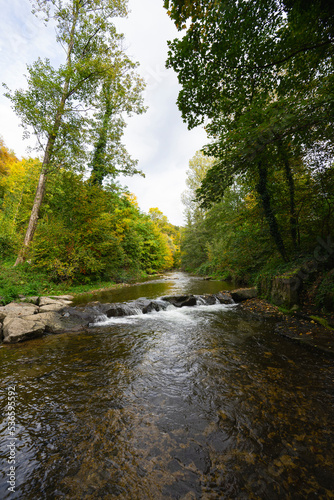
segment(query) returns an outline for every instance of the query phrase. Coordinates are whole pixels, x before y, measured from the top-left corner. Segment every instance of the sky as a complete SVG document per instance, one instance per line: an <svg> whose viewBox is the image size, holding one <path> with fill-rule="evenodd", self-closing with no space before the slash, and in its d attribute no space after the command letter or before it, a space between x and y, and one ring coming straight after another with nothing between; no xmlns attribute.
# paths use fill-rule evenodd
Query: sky
<svg viewBox="0 0 334 500"><path fill-rule="evenodd" d="M136 195L140 209L147 213L150 207L158 207L168 218L170 222L176 225L183 225L184 221L181 194L186 188L185 182L189 161L194 155L207 141L205 132L201 127L190 131L183 122L176 101L180 88L173 70L164 68L167 55L167 41L179 36L177 31L162 5L164 0L129 0L128 4L130 13L127 19L116 19L115 23L119 31L125 34L125 51L135 61L140 63L138 71L147 83L144 95L148 111L143 115L128 118L124 141L131 156L139 161L138 167L145 173L145 179L139 176L118 178L122 185L128 186L129 190ZM54 28L50 25L46 26L32 15L30 0L0 0L1 13L0 22L0 83L6 83L10 89L24 88L26 84L26 65L30 64L38 58L49 58L56 67L62 62L64 57L62 48L56 44ZM4 90L0 87L0 135L8 148L13 150L18 157L33 155L26 148L35 145L33 141L23 140L19 120L11 109L10 101L3 96Z"/></svg>

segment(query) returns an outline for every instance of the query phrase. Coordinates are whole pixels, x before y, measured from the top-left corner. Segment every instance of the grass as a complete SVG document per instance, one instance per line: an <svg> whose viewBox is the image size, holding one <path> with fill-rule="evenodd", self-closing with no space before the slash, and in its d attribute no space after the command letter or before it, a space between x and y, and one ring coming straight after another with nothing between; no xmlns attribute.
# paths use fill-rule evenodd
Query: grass
<svg viewBox="0 0 334 500"><path fill-rule="evenodd" d="M0 302L4 305L23 296L59 295L68 294L74 294L91 291L94 286L97 288L109 288L115 285L115 282L110 280L104 281L92 281L84 284L68 282L55 283L51 281L46 273L34 270L32 271L28 263L14 268L12 262L6 262L0 265Z"/></svg>
<svg viewBox="0 0 334 500"><path fill-rule="evenodd" d="M17 267L13 267L15 261L10 260L0 263L0 305L4 305L23 296L64 295L86 293L98 290L120 287L127 283L142 279L148 276L146 272L124 271L119 273L115 280L107 280L93 279L89 280L85 277L85 283L67 281L56 283L51 280L46 272L38 271L34 268L32 269L30 264L26 263Z"/></svg>

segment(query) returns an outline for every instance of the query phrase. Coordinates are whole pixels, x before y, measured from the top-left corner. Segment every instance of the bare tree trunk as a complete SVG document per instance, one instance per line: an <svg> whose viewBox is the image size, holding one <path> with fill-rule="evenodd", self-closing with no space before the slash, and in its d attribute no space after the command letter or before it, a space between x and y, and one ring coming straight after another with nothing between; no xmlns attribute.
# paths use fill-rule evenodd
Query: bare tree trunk
<svg viewBox="0 0 334 500"><path fill-rule="evenodd" d="M23 246L21 249L14 265L15 266L24 262L26 258L28 249L31 242L33 238L37 225L39 215L39 211L44 197L46 181L47 177L46 172L44 168L42 168L37 189L33 206L31 213L29 222L24 241Z"/></svg>
<svg viewBox="0 0 334 500"><path fill-rule="evenodd" d="M65 80L61 98L54 122L53 130L49 135L47 145L45 151L42 167L34 202L32 209L28 226L23 245L15 262L14 267L22 263L26 260L29 247L33 239L36 229L38 221L40 208L44 197L48 171L53 155L55 142L59 131L64 113L66 101L69 95L70 76L67 76ZM75 29L79 13L79 9L81 2L79 1L73 22L68 45L67 56L67 68L71 68L71 56L74 46L74 39Z"/></svg>

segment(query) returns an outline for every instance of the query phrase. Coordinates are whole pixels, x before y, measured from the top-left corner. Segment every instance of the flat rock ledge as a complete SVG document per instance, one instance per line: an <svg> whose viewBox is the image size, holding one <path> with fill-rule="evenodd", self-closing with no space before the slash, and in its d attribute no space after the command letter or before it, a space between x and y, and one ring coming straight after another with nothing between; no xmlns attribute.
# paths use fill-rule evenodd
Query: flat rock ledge
<svg viewBox="0 0 334 500"><path fill-rule="evenodd" d="M77 326L72 320L64 315L64 310L72 304L73 296L68 295L57 297L32 297L27 299L23 302L15 303L13 302L0 308L0 341L9 344L40 337L46 333L58 333L72 329Z"/></svg>
<svg viewBox="0 0 334 500"><path fill-rule="evenodd" d="M243 302L238 306L240 311L244 314L246 318L251 318L272 323L273 333L298 343L308 348L319 351L328 356L334 357L334 329L328 328L318 323L307 315L300 314L298 311L291 315L287 315L281 312L277 306L271 304L265 300L259 299L251 299Z"/></svg>

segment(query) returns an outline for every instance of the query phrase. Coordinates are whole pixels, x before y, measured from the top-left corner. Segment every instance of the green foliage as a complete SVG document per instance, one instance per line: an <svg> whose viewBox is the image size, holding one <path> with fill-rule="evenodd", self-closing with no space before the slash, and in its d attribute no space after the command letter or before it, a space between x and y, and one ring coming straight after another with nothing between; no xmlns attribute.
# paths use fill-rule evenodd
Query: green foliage
<svg viewBox="0 0 334 500"><path fill-rule="evenodd" d="M31 274L30 266L26 264L19 269L13 268L9 263L6 265L0 265L0 301L3 305L16 299L21 295L30 296L40 295L46 284L48 282L47 277L44 273L38 273Z"/></svg>
<svg viewBox="0 0 334 500"><path fill-rule="evenodd" d="M316 293L315 300L316 304L319 308L323 307L330 311L334 311L334 271L331 271L324 276L317 288Z"/></svg>
<svg viewBox="0 0 334 500"><path fill-rule="evenodd" d="M101 187L66 169L60 169L49 173L48 188L40 215L40 221L33 244L29 248L29 263L10 272L7 268L1 269L3 286L0 294L6 302L22 294L45 293L44 289L50 291L102 282L128 281L172 267L173 263L172 249L176 250L172 238L177 238L178 231L158 209L153 209L150 215L142 214L134 197L114 183ZM3 259L10 259L21 244L29 215L29 206L32 202L38 179L38 171L42 165L36 160L9 161L9 159L3 164L7 174L0 179L0 184L3 188L3 201L0 211L0 254ZM161 220L152 220L152 213L161 216Z"/></svg>
<svg viewBox="0 0 334 500"><path fill-rule="evenodd" d="M312 169L298 162L294 165L295 177L295 204L298 215L298 237L300 248L295 251L290 236L290 224L289 189L283 181L284 173L277 169L272 169L269 173L271 200L289 252L293 257L290 262L283 262L268 232L261 201L257 194L254 179L247 175L239 176L232 186L226 189L223 200L215 203L208 210L194 211L182 235L181 250L182 264L185 269L194 272L233 280L244 283L259 283L274 276L297 270L312 259L319 234L325 239L331 227L334 227L334 217L332 201L332 185L334 173L332 169L319 169L314 176Z"/></svg>
<svg viewBox="0 0 334 500"><path fill-rule="evenodd" d="M131 198L114 189L109 192L84 180L71 172L61 171L52 179L43 212L43 218L36 234L36 240L32 248L32 265L38 269L46 269L52 279L56 282L66 281L85 282L95 279L112 279L119 281L124 276L135 275L141 272L153 273L165 268L165 261L168 250L162 236L148 216L141 213Z"/></svg>
<svg viewBox="0 0 334 500"><path fill-rule="evenodd" d="M123 35L118 34L112 19L116 17L124 17L127 13L125 0L92 0L85 2L78 0L34 0L35 12L47 21L52 19L55 25L57 35L56 40L64 49L66 56L64 63L57 68L52 67L50 60L38 60L28 67L27 89L12 91L5 86L7 91L5 95L11 100L16 113L20 118L27 137L33 131L43 156L38 185L23 245L15 265L24 262L38 224L39 214L46 190L46 184L49 174L63 168L80 171L89 166L93 169L92 183L102 184L103 179L109 175L113 177L119 172L131 175L138 172L135 168L136 162L130 158L121 142L121 138L125 124L123 114L140 113L144 111L141 94L144 84L134 70L136 66L122 51ZM72 265L70 268L61 270L60 274L72 274ZM80 267L80 263L74 263L74 268ZM89 267L94 268L93 262Z"/></svg>
<svg viewBox="0 0 334 500"><path fill-rule="evenodd" d="M319 173L325 181L324 171L333 179L332 165L333 161L333 61L332 41L333 23L332 10L322 2L302 4L298 2L275 2L271 0L218 2L214 0L166 0L165 6L179 29L186 28L183 37L170 42L167 64L177 72L181 88L177 104L190 129L204 122L211 141L204 151L216 159L207 171L197 192L197 201L203 209L207 209L229 196L231 187L241 178L248 183L263 215L267 232L283 260L287 261L310 245L313 228L328 233L333 225L327 224L323 211L333 222L330 182L326 179L327 190L320 196L321 183L317 177ZM256 256L256 227L265 241L266 237L255 223L251 230L244 229L247 236L253 233L255 249ZM317 206L312 209L305 196L306 192ZM220 242L214 253L225 251Z"/></svg>
<svg viewBox="0 0 334 500"><path fill-rule="evenodd" d="M165 268L176 268L180 266L180 241L181 235L180 228L168 222L167 218L157 207L149 209L149 215L155 226L162 236L163 240L161 244L166 247L167 251L165 258Z"/></svg>

